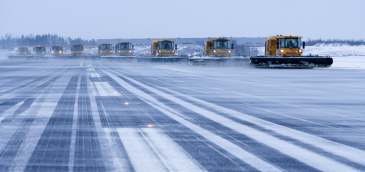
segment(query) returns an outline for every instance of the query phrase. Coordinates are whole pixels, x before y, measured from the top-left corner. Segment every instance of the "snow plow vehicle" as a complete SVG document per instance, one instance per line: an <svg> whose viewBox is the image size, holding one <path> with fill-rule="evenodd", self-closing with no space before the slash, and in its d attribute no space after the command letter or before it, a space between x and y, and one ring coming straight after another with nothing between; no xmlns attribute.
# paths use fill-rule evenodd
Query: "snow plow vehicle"
<svg viewBox="0 0 365 172"><path fill-rule="evenodd" d="M176 45L174 40L170 40L167 39L163 40L153 40L151 46L151 53L152 57L151 58L147 57L148 58L138 58L138 61L141 62L163 62L161 63L168 62L182 62L185 60L187 60L187 58L177 57L176 55L177 45Z"/></svg>
<svg viewBox="0 0 365 172"><path fill-rule="evenodd" d="M189 59L189 65L195 66L196 65L239 65L243 63L246 64L247 60L247 59L239 57L232 57L232 52L234 48L233 45L232 40L221 37L222 38L213 39L209 39L205 40L204 45L204 50L203 57L194 57Z"/></svg>
<svg viewBox="0 0 365 172"><path fill-rule="evenodd" d="M84 48L82 44L78 44L76 45L72 45L70 49L71 53L71 56L83 56L84 54Z"/></svg>
<svg viewBox="0 0 365 172"><path fill-rule="evenodd" d="M271 67L276 68L327 68L331 66L333 62L332 58L328 56L308 55L306 56L302 55L303 51L305 47L305 42L301 43L301 36L291 36L293 35L288 36L276 35L278 36L273 36L266 38L265 45L265 56L250 56L250 63L252 67L263 67L267 68Z"/></svg>
<svg viewBox="0 0 365 172"><path fill-rule="evenodd" d="M28 47L18 47L17 54L19 56L25 56L30 55L30 53Z"/></svg>
<svg viewBox="0 0 365 172"><path fill-rule="evenodd" d="M118 42L117 44L116 42L115 49L115 54L121 56L133 56L133 47L132 43L128 42Z"/></svg>
<svg viewBox="0 0 365 172"><path fill-rule="evenodd" d="M166 57L175 56L175 50L177 49L177 45L173 44L176 42L174 40L170 40L167 39L163 40L155 40L152 42L151 49L151 54L154 56L162 57Z"/></svg>
<svg viewBox="0 0 365 172"><path fill-rule="evenodd" d="M46 54L46 50L45 46L37 46L33 48L34 55L43 56L47 55Z"/></svg>
<svg viewBox="0 0 365 172"><path fill-rule="evenodd" d="M56 56L63 56L63 47L61 46L56 46L58 45L55 46L51 46L50 52L51 50L51 55Z"/></svg>
<svg viewBox="0 0 365 172"><path fill-rule="evenodd" d="M113 48L112 44L102 43L103 44L99 44L98 47L98 54L102 56L111 55L113 54Z"/></svg>

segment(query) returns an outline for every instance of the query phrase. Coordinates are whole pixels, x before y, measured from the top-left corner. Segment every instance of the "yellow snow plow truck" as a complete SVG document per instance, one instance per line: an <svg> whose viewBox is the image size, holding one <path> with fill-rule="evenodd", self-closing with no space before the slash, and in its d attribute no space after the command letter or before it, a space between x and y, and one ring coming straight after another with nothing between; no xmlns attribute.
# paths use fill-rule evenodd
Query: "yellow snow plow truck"
<svg viewBox="0 0 365 172"><path fill-rule="evenodd" d="M34 54L34 55L38 55L45 56L46 54L46 50L45 46L37 46L33 48Z"/></svg>
<svg viewBox="0 0 365 172"><path fill-rule="evenodd" d="M79 45L72 45L70 49L71 53L71 56L83 56L84 54L84 48L82 44L77 44Z"/></svg>
<svg viewBox="0 0 365 172"><path fill-rule="evenodd" d="M55 45L57 46L52 46L50 50L51 51L51 55L56 56L63 56L63 47L61 46L59 46Z"/></svg>
<svg viewBox="0 0 365 172"><path fill-rule="evenodd" d="M104 43L100 44L98 46L98 54L103 56L108 55L112 55L113 53L113 48L112 44Z"/></svg>
<svg viewBox="0 0 365 172"><path fill-rule="evenodd" d="M310 55L306 56L302 55L303 51L305 47L305 42L301 42L301 36L291 36L293 35L288 36L276 35L278 36L273 36L266 38L265 45L265 56L250 56L251 63L250 61L251 66L256 67L263 67L286 68L327 68L331 66L334 60L331 57L327 56Z"/></svg>
<svg viewBox="0 0 365 172"><path fill-rule="evenodd" d="M175 52L177 48L178 47L174 44L175 42L174 40L170 40L166 39L164 40L155 40L152 42L151 49L151 53L153 56L157 56L161 57L165 56L167 57L171 56L175 56Z"/></svg>
<svg viewBox="0 0 365 172"><path fill-rule="evenodd" d="M115 49L115 54L121 56L133 56L133 47L132 43L128 42L118 42L117 44L116 42Z"/></svg>
<svg viewBox="0 0 365 172"><path fill-rule="evenodd" d="M18 56L25 55L30 55L29 52L29 51L28 47L18 47L18 48L17 52Z"/></svg>
<svg viewBox="0 0 365 172"><path fill-rule="evenodd" d="M165 39L163 40L153 40L151 46L151 51L152 59L151 57L143 58L138 58L138 61L141 62L152 62L171 63L178 62L180 63L185 61L186 63L188 58L184 58L176 56L177 45L176 45L174 40L171 40Z"/></svg>
<svg viewBox="0 0 365 172"><path fill-rule="evenodd" d="M234 48L233 46L232 39L227 39L223 37L219 38L213 39L209 39L205 40L204 45L204 50L203 57L195 57L189 58L189 65L195 66L196 65L225 65L223 66L230 65L242 65L242 63L246 64L247 63L247 59L239 57L232 57L232 52Z"/></svg>
<svg viewBox="0 0 365 172"><path fill-rule="evenodd" d="M204 54L205 56L216 57L231 57L231 55L233 47L232 40L230 39L226 39L222 37L223 38L205 40L204 47Z"/></svg>

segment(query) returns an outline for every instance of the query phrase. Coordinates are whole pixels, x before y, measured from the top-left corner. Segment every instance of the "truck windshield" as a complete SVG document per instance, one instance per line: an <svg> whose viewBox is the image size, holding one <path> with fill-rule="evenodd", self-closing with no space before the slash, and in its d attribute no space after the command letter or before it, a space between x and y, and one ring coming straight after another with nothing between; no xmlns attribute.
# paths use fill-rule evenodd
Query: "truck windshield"
<svg viewBox="0 0 365 172"><path fill-rule="evenodd" d="M229 47L229 41L213 41L213 49L228 49Z"/></svg>
<svg viewBox="0 0 365 172"><path fill-rule="evenodd" d="M280 40L279 38L279 43L281 48L300 48L301 44L300 46L301 42L301 38L281 38Z"/></svg>
<svg viewBox="0 0 365 172"><path fill-rule="evenodd" d="M158 45L159 49L173 49L174 45L174 42L159 42Z"/></svg>
<svg viewBox="0 0 365 172"><path fill-rule="evenodd" d="M34 50L36 52L41 52L45 50L43 47L35 47Z"/></svg>
<svg viewBox="0 0 365 172"><path fill-rule="evenodd" d="M100 45L100 50L112 50L112 45L110 44L104 44Z"/></svg>
<svg viewBox="0 0 365 172"><path fill-rule="evenodd" d="M57 46L53 47L52 46L52 51L60 51L61 49L61 47Z"/></svg>
<svg viewBox="0 0 365 172"><path fill-rule="evenodd" d="M118 44L118 49L121 50L131 49L131 44Z"/></svg>
<svg viewBox="0 0 365 172"><path fill-rule="evenodd" d="M79 45L74 45L76 46L72 46L72 50L75 51L83 51L83 46Z"/></svg>
<svg viewBox="0 0 365 172"><path fill-rule="evenodd" d="M26 52L28 50L25 48L18 48L18 52Z"/></svg>

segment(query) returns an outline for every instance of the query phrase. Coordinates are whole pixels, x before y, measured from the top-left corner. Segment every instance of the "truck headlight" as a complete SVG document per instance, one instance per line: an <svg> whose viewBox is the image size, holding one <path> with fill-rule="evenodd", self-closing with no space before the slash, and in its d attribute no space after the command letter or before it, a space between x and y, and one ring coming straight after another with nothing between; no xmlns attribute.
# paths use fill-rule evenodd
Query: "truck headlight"
<svg viewBox="0 0 365 172"><path fill-rule="evenodd" d="M173 50L172 52L174 53L176 51Z"/></svg>
<svg viewBox="0 0 365 172"><path fill-rule="evenodd" d="M281 50L279 51L283 53L284 51L285 50Z"/></svg>
<svg viewBox="0 0 365 172"><path fill-rule="evenodd" d="M216 50L212 51L215 52L216 52Z"/></svg>
<svg viewBox="0 0 365 172"><path fill-rule="evenodd" d="M102 52L102 51L101 50L101 52Z"/></svg>
<svg viewBox="0 0 365 172"><path fill-rule="evenodd" d="M62 53L62 51L59 51L59 53Z"/></svg>
<svg viewBox="0 0 365 172"><path fill-rule="evenodd" d="M227 51L230 53L231 53L231 50Z"/></svg>
<svg viewBox="0 0 365 172"><path fill-rule="evenodd" d="M54 52L53 50L52 53Z"/></svg>
<svg viewBox="0 0 365 172"><path fill-rule="evenodd" d="M161 52L161 50L158 51Z"/></svg>
<svg viewBox="0 0 365 172"><path fill-rule="evenodd" d="M302 50L299 50L299 52L302 52Z"/></svg>
<svg viewBox="0 0 365 172"><path fill-rule="evenodd" d="M128 51L131 53L133 51Z"/></svg>
<svg viewBox="0 0 365 172"><path fill-rule="evenodd" d="M120 51L119 50L119 52L120 52Z"/></svg>

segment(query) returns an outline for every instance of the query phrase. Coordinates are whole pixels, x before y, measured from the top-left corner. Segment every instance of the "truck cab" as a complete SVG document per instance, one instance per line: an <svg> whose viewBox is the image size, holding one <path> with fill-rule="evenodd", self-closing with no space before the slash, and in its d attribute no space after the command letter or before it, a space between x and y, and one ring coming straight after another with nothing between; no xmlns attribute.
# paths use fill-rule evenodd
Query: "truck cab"
<svg viewBox="0 0 365 172"><path fill-rule="evenodd" d="M57 46L52 46L50 50L51 51L51 55L58 56L62 56L63 54L63 48L64 47L60 46L55 45Z"/></svg>
<svg viewBox="0 0 365 172"><path fill-rule="evenodd" d="M133 54L133 47L132 43L128 42L118 42L115 46L115 54L121 56L132 56Z"/></svg>
<svg viewBox="0 0 365 172"><path fill-rule="evenodd" d="M222 37L221 38L215 39L210 39L205 41L204 46L204 54L205 56L218 57L231 57L232 50L234 49L233 44L231 39L226 39Z"/></svg>
<svg viewBox="0 0 365 172"><path fill-rule="evenodd" d="M45 46L37 46L33 48L34 55L46 55L46 50Z"/></svg>
<svg viewBox="0 0 365 172"><path fill-rule="evenodd" d="M98 54L101 55L112 55L113 53L113 48L112 44L102 43L103 44L99 44L98 47Z"/></svg>
<svg viewBox="0 0 365 172"><path fill-rule="evenodd" d="M72 45L70 49L72 57L73 56L83 56L84 54L84 48L82 44L77 44L79 45Z"/></svg>
<svg viewBox="0 0 365 172"><path fill-rule="evenodd" d="M166 39L164 40L155 40L152 42L151 49L151 54L154 56L175 56L175 52L177 49L177 45L176 45L174 40L170 40Z"/></svg>
<svg viewBox="0 0 365 172"><path fill-rule="evenodd" d="M20 55L29 55L29 49L26 47L18 47L17 54Z"/></svg>
<svg viewBox="0 0 365 172"><path fill-rule="evenodd" d="M281 36L276 36L268 37L265 42L265 55L270 56L301 56L305 47L305 43L304 41L302 45L301 38L301 36L285 36L279 35ZM302 49L300 48L303 47Z"/></svg>

